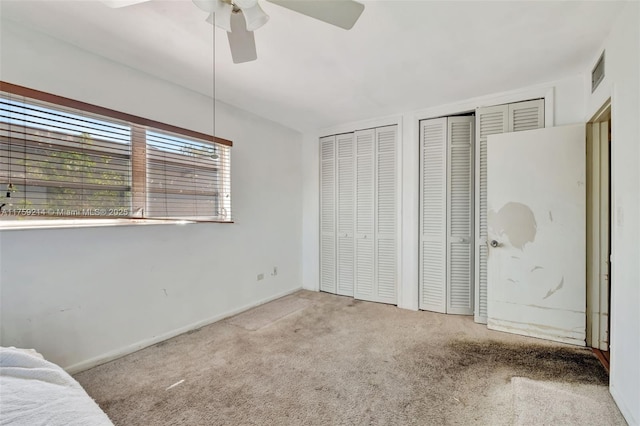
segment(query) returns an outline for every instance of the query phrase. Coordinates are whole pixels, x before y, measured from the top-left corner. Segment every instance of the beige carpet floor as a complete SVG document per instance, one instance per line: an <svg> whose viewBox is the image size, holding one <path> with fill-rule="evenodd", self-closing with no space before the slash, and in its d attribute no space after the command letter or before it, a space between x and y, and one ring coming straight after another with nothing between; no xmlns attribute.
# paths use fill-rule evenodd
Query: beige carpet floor
<svg viewBox="0 0 640 426"><path fill-rule="evenodd" d="M622 425L626 424L621 414L615 405L611 403L611 397L606 387L595 385L572 383L561 383L549 381L537 381L517 377L512 379L514 397L515 425L522 426L563 425L568 420L577 425ZM552 407L552 409L542 409L542 407Z"/></svg>
<svg viewBox="0 0 640 426"><path fill-rule="evenodd" d="M528 424L530 418L539 424L586 425L606 425L625 424L606 389L608 378L606 372L589 350L491 331L467 317L408 311L387 305L357 301L352 298L302 291L295 294L231 318L185 334L76 375L77 379L117 425L490 425ZM601 408L585 423L584 416L576 414L566 389L591 388L588 394ZM563 397L557 400L551 397L555 384ZM539 398L534 384L543 392Z"/></svg>

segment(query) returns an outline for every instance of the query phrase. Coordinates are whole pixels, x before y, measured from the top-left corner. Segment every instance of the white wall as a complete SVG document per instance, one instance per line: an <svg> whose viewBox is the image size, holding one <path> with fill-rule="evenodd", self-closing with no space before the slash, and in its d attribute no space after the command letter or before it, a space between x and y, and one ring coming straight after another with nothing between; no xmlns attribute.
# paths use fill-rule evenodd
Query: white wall
<svg viewBox="0 0 640 426"><path fill-rule="evenodd" d="M232 156L232 205L235 224L154 225L64 229L17 230L0 232L0 254L1 344L35 348L49 359L75 371L159 340L299 288L301 284L302 172L300 163L302 134L225 104L217 103L215 109L215 135L234 141ZM2 22L0 79L22 85L206 133L213 132L213 100L157 79L11 23ZM270 276L273 266L278 266L278 276ZM265 280L257 282L257 273L265 273Z"/></svg>
<svg viewBox="0 0 640 426"><path fill-rule="evenodd" d="M612 101L612 215L611 318L610 343L611 362L610 391L630 425L640 425L640 225L640 3L631 1L625 8L602 47L605 51L605 78L592 95L590 78L586 83L584 89L587 105L584 118L588 122L610 96ZM593 57L593 66L600 55L600 51ZM584 72L590 76L592 66Z"/></svg>
<svg viewBox="0 0 640 426"><path fill-rule="evenodd" d="M547 125L559 125L575 123L583 121L584 111L583 75L578 75L561 80L514 91L484 96L423 110L406 112L397 116L374 118L370 120L341 124L304 135L303 158L304 175L303 236L303 287L312 290L319 290L319 257L318 253L319 241L319 177L318 138L321 136L391 124L398 124L401 130L400 138L402 161L402 193L401 240L400 249L402 257L399 274L398 307L414 310L418 310L418 273L419 195L419 120L470 111L481 106L493 105L536 98L547 97Z"/></svg>

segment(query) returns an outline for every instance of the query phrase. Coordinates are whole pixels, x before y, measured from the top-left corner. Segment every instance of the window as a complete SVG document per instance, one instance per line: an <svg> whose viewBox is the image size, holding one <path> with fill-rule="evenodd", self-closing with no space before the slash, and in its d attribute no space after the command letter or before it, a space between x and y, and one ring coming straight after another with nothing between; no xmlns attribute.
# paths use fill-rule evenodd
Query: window
<svg viewBox="0 0 640 426"><path fill-rule="evenodd" d="M206 135L2 82L0 90L0 220L35 219L175 219L199 221L231 221L230 188L230 141Z"/></svg>

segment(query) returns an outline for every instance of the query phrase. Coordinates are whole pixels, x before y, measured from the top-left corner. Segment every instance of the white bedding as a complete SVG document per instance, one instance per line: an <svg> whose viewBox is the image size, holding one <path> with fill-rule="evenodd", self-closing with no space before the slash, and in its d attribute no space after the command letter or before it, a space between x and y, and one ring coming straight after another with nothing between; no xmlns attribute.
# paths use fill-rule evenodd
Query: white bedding
<svg viewBox="0 0 640 426"><path fill-rule="evenodd" d="M57 365L43 359L37 352L30 350L12 348L0 348L0 425L51 426L68 426L72 425L93 426L113 426L112 422L80 385L77 381Z"/></svg>

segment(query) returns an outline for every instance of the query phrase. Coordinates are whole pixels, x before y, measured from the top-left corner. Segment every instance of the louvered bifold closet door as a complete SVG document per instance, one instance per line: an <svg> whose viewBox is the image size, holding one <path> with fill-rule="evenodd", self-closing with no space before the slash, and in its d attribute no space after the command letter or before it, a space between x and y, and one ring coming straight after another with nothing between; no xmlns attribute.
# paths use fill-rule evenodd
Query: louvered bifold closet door
<svg viewBox="0 0 640 426"><path fill-rule="evenodd" d="M398 186L397 151L396 146L397 126L388 126L376 129L376 189L376 257L375 261L376 269L376 282L374 300L378 302L396 304L397 300L396 292L397 282L397 226Z"/></svg>
<svg viewBox="0 0 640 426"><path fill-rule="evenodd" d="M544 100L542 99L515 103L508 105L508 132L513 132L538 129L544 127Z"/></svg>
<svg viewBox="0 0 640 426"><path fill-rule="evenodd" d="M420 153L421 159L420 176L421 182L420 219L420 268L419 272L420 290L420 309L446 313L446 217L447 197L446 193L447 123L447 118L439 119L425 120L420 122Z"/></svg>
<svg viewBox="0 0 640 426"><path fill-rule="evenodd" d="M369 129L355 132L355 170L356 174L355 183L355 266L354 294L355 298L365 300L374 300L375 292L374 288L375 276L375 258L374 253L375 245L374 226L375 182L374 178L375 152L375 129Z"/></svg>
<svg viewBox="0 0 640 426"><path fill-rule="evenodd" d="M336 211L335 204L335 188L336 184L335 173L335 136L325 137L320 139L320 154L321 158L320 175L320 191L321 195L320 204L320 231L321 235L320 248L320 290L333 293L336 293L336 238L335 215Z"/></svg>
<svg viewBox="0 0 640 426"><path fill-rule="evenodd" d="M472 315L474 310L473 273L473 196L473 153L472 146L474 138L474 125L475 117L470 116L448 117L448 178L447 203L448 207L447 222L448 237L447 242L447 313L453 314Z"/></svg>
<svg viewBox="0 0 640 426"><path fill-rule="evenodd" d="M354 186L354 133L336 135L337 155L337 295L354 296L354 205L355 201Z"/></svg>
<svg viewBox="0 0 640 426"><path fill-rule="evenodd" d="M500 105L491 107L479 108L476 113L476 135L478 149L476 155L476 202L478 209L476 216L476 233L475 294L475 303L474 318L476 322L487 324L487 264L488 252L487 229L487 136L507 132L508 126L508 105Z"/></svg>

